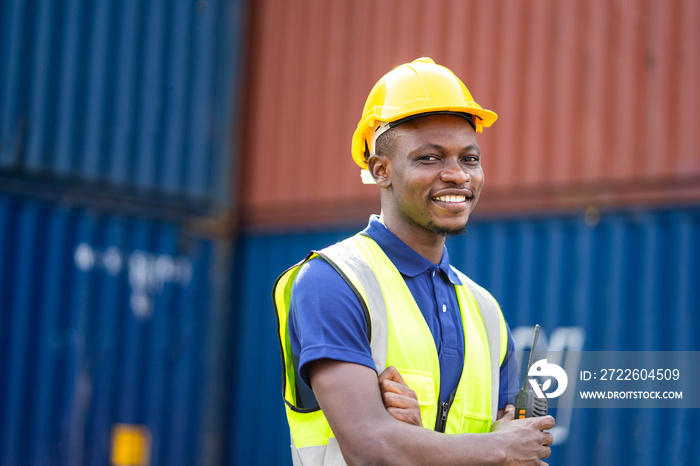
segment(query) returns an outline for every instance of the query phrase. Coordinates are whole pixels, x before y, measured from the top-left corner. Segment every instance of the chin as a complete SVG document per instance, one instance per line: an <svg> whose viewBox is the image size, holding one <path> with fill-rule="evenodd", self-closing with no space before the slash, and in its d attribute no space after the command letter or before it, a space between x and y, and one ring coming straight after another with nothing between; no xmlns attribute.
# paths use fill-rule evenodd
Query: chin
<svg viewBox="0 0 700 466"><path fill-rule="evenodd" d="M433 222L429 222L427 226L433 232L441 235L448 236L458 236L464 234L466 231L467 226L467 222L457 225L440 225Z"/></svg>

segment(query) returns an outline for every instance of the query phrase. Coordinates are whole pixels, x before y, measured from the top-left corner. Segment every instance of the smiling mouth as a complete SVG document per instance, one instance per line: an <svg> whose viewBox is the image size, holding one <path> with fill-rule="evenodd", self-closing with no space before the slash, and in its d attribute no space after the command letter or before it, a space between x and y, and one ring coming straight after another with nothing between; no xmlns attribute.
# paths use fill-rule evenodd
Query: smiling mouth
<svg viewBox="0 0 700 466"><path fill-rule="evenodd" d="M466 201L466 196L462 195L444 195L442 196L438 196L433 198L433 200L448 203L461 203Z"/></svg>
<svg viewBox="0 0 700 466"><path fill-rule="evenodd" d="M436 196L431 199L435 204L439 208L452 213L452 215L465 212L468 210L471 199L468 195L451 194L449 195L444 195Z"/></svg>

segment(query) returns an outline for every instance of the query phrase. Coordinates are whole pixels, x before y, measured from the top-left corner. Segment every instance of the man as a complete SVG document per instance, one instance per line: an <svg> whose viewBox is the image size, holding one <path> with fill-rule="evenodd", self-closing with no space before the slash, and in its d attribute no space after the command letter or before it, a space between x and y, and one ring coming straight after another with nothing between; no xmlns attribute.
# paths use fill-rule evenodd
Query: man
<svg viewBox="0 0 700 466"><path fill-rule="evenodd" d="M365 231L333 246L313 253L280 276L273 290L284 369L284 394L292 439L292 453L295 464L523 464L538 464L550 454L551 434L542 431L554 426L552 417L513 420L513 407L507 404L517 392L518 383L510 333L497 304L488 293L451 266L445 245L446 235L463 234L484 182L477 132L495 122L496 114L477 105L463 83L449 70L424 57L387 73L371 90L351 145L354 160L380 188L381 216L373 216Z"/></svg>

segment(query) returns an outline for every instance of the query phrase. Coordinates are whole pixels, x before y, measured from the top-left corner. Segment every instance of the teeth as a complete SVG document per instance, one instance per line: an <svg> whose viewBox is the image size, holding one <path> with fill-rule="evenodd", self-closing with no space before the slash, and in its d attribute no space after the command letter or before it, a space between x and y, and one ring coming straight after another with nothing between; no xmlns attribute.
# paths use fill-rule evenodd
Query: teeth
<svg viewBox="0 0 700 466"><path fill-rule="evenodd" d="M463 202L466 200L466 196L460 195L443 195L445 196L441 196L434 198L437 200L445 202L452 202L454 203L459 202Z"/></svg>

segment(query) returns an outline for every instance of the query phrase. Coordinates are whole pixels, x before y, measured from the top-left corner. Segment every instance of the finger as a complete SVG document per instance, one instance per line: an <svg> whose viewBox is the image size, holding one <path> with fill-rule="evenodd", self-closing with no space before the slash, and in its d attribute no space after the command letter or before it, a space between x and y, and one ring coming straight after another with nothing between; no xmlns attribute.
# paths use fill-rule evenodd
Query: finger
<svg viewBox="0 0 700 466"><path fill-rule="evenodd" d="M548 458L551 454L551 448L547 446L545 446L541 452L540 454L540 458Z"/></svg>
<svg viewBox="0 0 700 466"><path fill-rule="evenodd" d="M415 398L416 397L415 393L405 382L397 369L393 366L389 366L379 375L379 382L382 392L389 391L411 397Z"/></svg>
<svg viewBox="0 0 700 466"><path fill-rule="evenodd" d="M405 386L407 386L399 371L393 366L388 366L379 376L379 381L381 382L385 380L390 380Z"/></svg>
<svg viewBox="0 0 700 466"><path fill-rule="evenodd" d="M387 408L387 412L393 417L397 420L405 423L414 425L418 426L422 426L421 420L419 416L418 417L414 411L390 407L391 408Z"/></svg>
<svg viewBox="0 0 700 466"><path fill-rule="evenodd" d="M504 414L501 420L514 420L515 407L512 405L508 404L505 408Z"/></svg>
<svg viewBox="0 0 700 466"><path fill-rule="evenodd" d="M390 391L400 393L406 388L406 386L387 378L379 381L380 386L383 391Z"/></svg>
<svg viewBox="0 0 700 466"><path fill-rule="evenodd" d="M546 446L551 445L553 442L553 436L552 434L548 432L544 432L544 438L543 445Z"/></svg>
<svg viewBox="0 0 700 466"><path fill-rule="evenodd" d="M385 407L395 407L407 409L419 409L419 405L417 399L389 392L382 393L383 402Z"/></svg>
<svg viewBox="0 0 700 466"><path fill-rule="evenodd" d="M547 415L547 416L532 418L537 420L538 428L540 430L547 430L552 428L555 424L555 420L551 415Z"/></svg>
<svg viewBox="0 0 700 466"><path fill-rule="evenodd" d="M400 384L391 380L384 380L380 382L380 388L382 393L395 393L399 395L411 398L417 399L417 396L413 390L409 387L405 385Z"/></svg>

